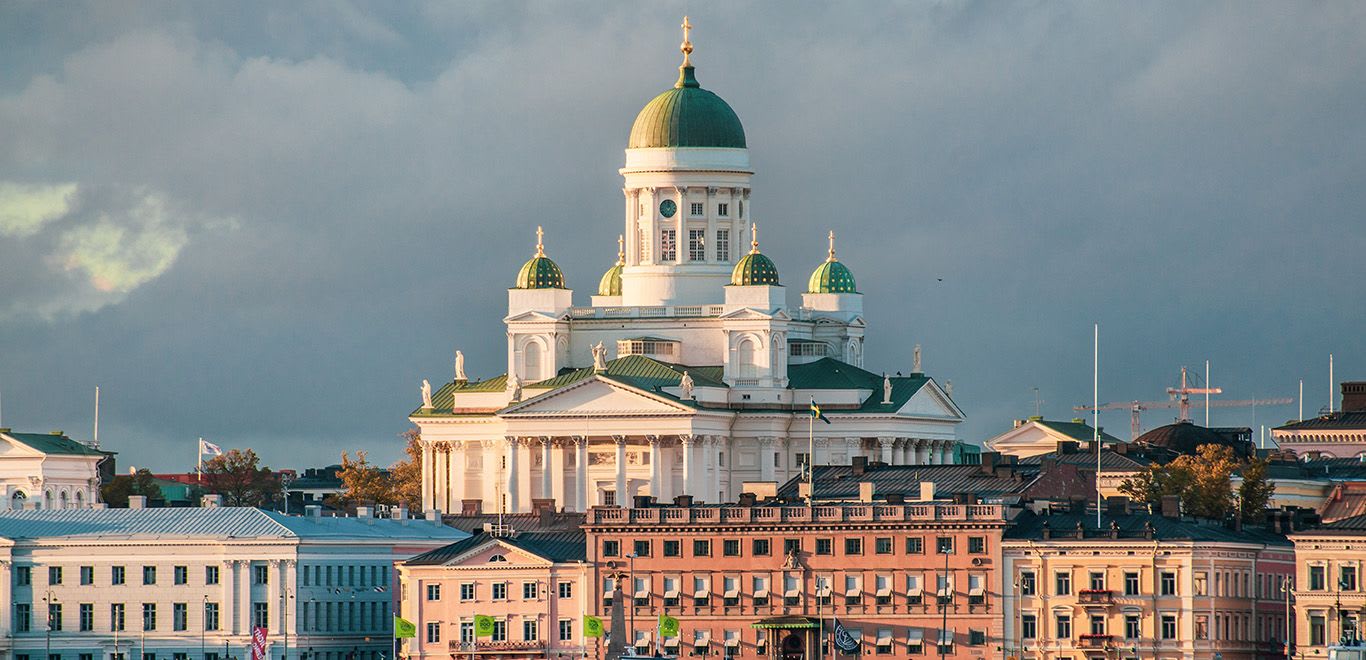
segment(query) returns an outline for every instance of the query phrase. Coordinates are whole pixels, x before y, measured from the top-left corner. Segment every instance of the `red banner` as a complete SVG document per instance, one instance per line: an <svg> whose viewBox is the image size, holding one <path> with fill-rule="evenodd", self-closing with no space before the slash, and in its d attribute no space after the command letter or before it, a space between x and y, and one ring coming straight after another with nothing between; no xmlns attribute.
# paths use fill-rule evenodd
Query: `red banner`
<svg viewBox="0 0 1366 660"><path fill-rule="evenodd" d="M266 660L266 650L267 630L263 627L254 627L252 631L251 660Z"/></svg>

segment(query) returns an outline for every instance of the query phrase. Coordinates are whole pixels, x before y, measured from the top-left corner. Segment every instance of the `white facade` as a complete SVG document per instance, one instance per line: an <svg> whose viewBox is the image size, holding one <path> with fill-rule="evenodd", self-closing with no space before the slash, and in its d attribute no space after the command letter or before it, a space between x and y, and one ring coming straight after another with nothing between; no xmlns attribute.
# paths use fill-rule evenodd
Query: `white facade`
<svg viewBox="0 0 1366 660"><path fill-rule="evenodd" d="M87 508L99 502L99 465L108 455L71 439L58 432L47 434L19 433L0 428L0 497L0 510L31 508L60 509Z"/></svg>
<svg viewBox="0 0 1366 660"><path fill-rule="evenodd" d="M865 328L862 299L849 276L845 286L804 292L800 306L788 306L785 288L771 277L743 278L737 265L750 253L760 260L751 196L752 169L747 148L675 146L626 149L623 169L625 207L619 292L601 289L588 306L575 305L572 289L522 281L508 292L506 375L479 382L466 380L458 359L456 379L439 388L409 419L420 428L424 446L424 507L446 511L531 511L533 499L553 499L557 508L579 511L602 504L630 505L638 494L664 499L687 493L709 502L734 498L748 481L784 481L797 475L813 450L817 464L843 462L860 455L895 464L951 463L963 414L943 389L919 371L919 352L910 376L889 378L863 369ZM814 444L807 439L810 402L817 401L832 424L816 423ZM679 94L692 74L686 59ZM827 264L836 263L832 235ZM636 125L654 116L646 108Z"/></svg>
<svg viewBox="0 0 1366 660"><path fill-rule="evenodd" d="M0 660L41 660L50 654L65 660L119 660L139 657L160 660L218 660L247 658L252 625L267 627L270 658L284 659L287 642L289 657L304 660L374 660L391 656L392 614L396 603L394 563L468 536L432 521L285 516L252 508L195 508L191 509L109 509L21 511L0 514ZM48 606L53 605L53 630L47 631Z"/></svg>

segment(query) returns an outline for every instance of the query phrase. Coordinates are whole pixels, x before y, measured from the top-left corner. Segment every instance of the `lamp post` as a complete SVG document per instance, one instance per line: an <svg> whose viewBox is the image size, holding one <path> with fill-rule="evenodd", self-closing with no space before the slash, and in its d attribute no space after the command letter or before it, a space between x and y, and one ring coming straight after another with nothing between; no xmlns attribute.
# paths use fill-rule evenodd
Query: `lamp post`
<svg viewBox="0 0 1366 660"><path fill-rule="evenodd" d="M208 622L208 596L205 594L202 601L201 616L201 660L206 660L206 649L205 645L206 639L206 633Z"/></svg>
<svg viewBox="0 0 1366 660"><path fill-rule="evenodd" d="M634 627L634 619L636 608L634 574L634 559L638 556L636 552L632 552L627 555L629 562L629 583L631 591L630 596L631 607L629 613L628 620L628 624L630 628L630 643L633 653L635 652L636 636L636 630Z"/></svg>
<svg viewBox="0 0 1366 660"><path fill-rule="evenodd" d="M51 659L51 634L53 626L53 605L58 603L58 601L49 589L43 599L47 610L46 621L47 623L45 633L45 648L47 657Z"/></svg>
<svg viewBox="0 0 1366 660"><path fill-rule="evenodd" d="M1291 594L1293 585L1290 576L1282 577L1281 588L1285 598L1285 633L1284 648L1286 660L1291 660L1291 633L1293 622L1291 611Z"/></svg>
<svg viewBox="0 0 1366 660"><path fill-rule="evenodd" d="M294 594L292 586L286 586L282 591L281 597L282 601L282 623L283 645L282 660L288 660L289 642L289 613L291 604L294 598Z"/></svg>

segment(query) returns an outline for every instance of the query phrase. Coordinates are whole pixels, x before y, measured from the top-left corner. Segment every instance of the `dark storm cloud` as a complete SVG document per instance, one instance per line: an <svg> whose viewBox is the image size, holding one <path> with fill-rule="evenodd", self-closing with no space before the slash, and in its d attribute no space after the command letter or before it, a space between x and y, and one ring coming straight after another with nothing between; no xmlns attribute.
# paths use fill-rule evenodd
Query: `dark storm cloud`
<svg viewBox="0 0 1366 660"><path fill-rule="evenodd" d="M87 434L92 386L103 386L103 438L128 463L169 469L189 466L195 436L258 449L276 466L333 461L340 450L365 446L390 459L422 378L447 379L451 352L462 347L474 375L501 371L503 291L545 224L548 246L582 299L612 259L621 221L619 165L634 112L674 79L681 5L331 4L9 4L0 10L0 38L8 64L0 75L0 378L6 425ZM1366 276L1363 204L1366 13L1356 4L1103 5L691 3L699 79L732 103L745 124L756 168L754 216L766 227L764 243L794 293L821 258L830 227L868 300L870 367L908 370L912 345L923 344L929 373L954 382L969 439L987 438L1032 411L1032 386L1040 387L1048 416L1067 418L1090 394L1090 323L1102 323L1102 399L1157 399L1181 365L1213 359L1216 379L1235 398L1290 394L1305 376L1310 411L1327 399L1326 353L1337 353L1339 377L1363 377L1362 307L1351 283ZM43 192L7 216L5 191ZM1253 424L1252 411L1219 411L1215 422ZM1256 423L1283 421L1294 409L1258 410ZM42 210L69 192L71 208Z"/></svg>

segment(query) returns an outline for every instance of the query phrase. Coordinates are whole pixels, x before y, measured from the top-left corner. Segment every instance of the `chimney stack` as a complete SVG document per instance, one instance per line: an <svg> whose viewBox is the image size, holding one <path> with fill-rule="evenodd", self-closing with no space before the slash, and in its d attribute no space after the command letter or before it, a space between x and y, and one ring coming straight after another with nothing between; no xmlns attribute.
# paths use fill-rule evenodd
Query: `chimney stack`
<svg viewBox="0 0 1366 660"><path fill-rule="evenodd" d="M223 506L223 498L221 494L206 494L202 496L201 503L201 507L206 508L219 508Z"/></svg>
<svg viewBox="0 0 1366 660"><path fill-rule="evenodd" d="M1164 495L1161 500L1161 515L1164 517L1178 519L1181 517L1181 500L1179 495Z"/></svg>
<svg viewBox="0 0 1366 660"><path fill-rule="evenodd" d="M867 470L868 460L866 456L856 456L851 459L852 474L855 476L861 476L865 474Z"/></svg>
<svg viewBox="0 0 1366 660"><path fill-rule="evenodd" d="M305 506L305 516L309 518L320 519L322 512L322 506L314 504Z"/></svg>
<svg viewBox="0 0 1366 660"><path fill-rule="evenodd" d="M931 481L921 481L919 485L919 501L931 501L935 500L936 494L936 489L935 482Z"/></svg>
<svg viewBox="0 0 1366 660"><path fill-rule="evenodd" d="M1001 455L997 452L981 452L980 458L981 473L985 475L994 475L996 467Z"/></svg>
<svg viewBox="0 0 1366 660"><path fill-rule="evenodd" d="M859 483L859 501L863 503L871 503L874 499L875 487L874 483L865 481Z"/></svg>
<svg viewBox="0 0 1366 660"><path fill-rule="evenodd" d="M147 497L142 495L131 495L128 499L128 509L143 509L147 508Z"/></svg>

